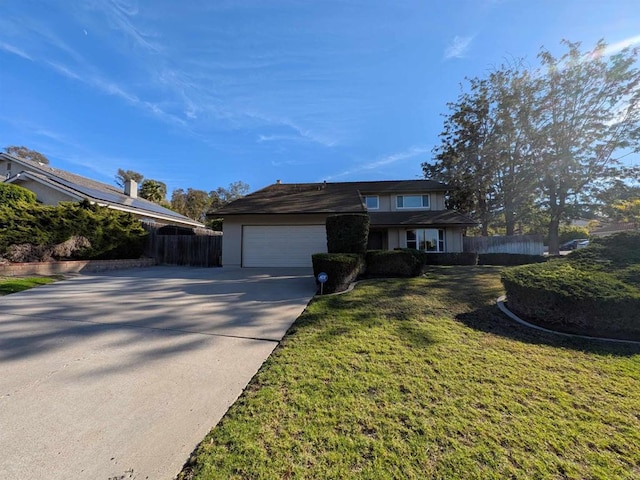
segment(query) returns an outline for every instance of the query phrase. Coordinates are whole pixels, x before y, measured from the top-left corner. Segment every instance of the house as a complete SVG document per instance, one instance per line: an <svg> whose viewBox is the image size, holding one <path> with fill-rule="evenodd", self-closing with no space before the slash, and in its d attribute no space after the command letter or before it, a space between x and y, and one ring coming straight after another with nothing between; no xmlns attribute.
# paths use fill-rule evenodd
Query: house
<svg viewBox="0 0 640 480"><path fill-rule="evenodd" d="M223 265L250 267L311 266L311 254L327 251L325 221L329 215L353 213L368 213L370 221L369 249L415 248L432 252L461 252L463 248L463 237L466 227L475 226L476 222L466 216L445 207L445 193L449 188L444 184L428 180L286 184L278 182L237 200L208 215L223 218Z"/></svg>
<svg viewBox="0 0 640 480"><path fill-rule="evenodd" d="M112 185L106 184L40 163L28 160L5 153L0 153L0 181L11 183L21 186L35 193L39 202L48 205L55 205L62 201L69 201L73 202L85 200L110 208L131 213L142 221L149 223L164 225L172 225L184 227L205 227L202 223L193 220L150 201L137 197L137 186L135 181L128 182L123 191Z"/></svg>

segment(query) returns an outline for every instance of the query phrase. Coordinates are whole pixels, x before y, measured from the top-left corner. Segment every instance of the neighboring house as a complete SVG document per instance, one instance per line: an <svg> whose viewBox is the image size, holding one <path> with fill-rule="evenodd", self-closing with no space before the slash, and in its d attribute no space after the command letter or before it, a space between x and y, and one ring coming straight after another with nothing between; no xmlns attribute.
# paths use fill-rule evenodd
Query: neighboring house
<svg viewBox="0 0 640 480"><path fill-rule="evenodd" d="M193 220L170 210L150 201L137 197L137 186L135 181L128 182L123 191L114 186L95 181L66 171L4 153L0 153L0 181L10 183L21 186L35 193L39 202L49 205L55 205L62 201L80 201L85 200L110 208L131 213L142 221L149 223L187 227L205 227L202 223Z"/></svg>
<svg viewBox="0 0 640 480"><path fill-rule="evenodd" d="M349 213L368 213L370 220L369 249L415 248L433 252L463 252L463 235L467 227L476 225L475 221L455 211L446 209L444 196L449 187L441 183L429 180L408 180L404 181L391 181L285 184L278 182L228 204L209 215L223 218L223 265L250 267L310 266L312 253L327 252L325 221L328 216Z"/></svg>

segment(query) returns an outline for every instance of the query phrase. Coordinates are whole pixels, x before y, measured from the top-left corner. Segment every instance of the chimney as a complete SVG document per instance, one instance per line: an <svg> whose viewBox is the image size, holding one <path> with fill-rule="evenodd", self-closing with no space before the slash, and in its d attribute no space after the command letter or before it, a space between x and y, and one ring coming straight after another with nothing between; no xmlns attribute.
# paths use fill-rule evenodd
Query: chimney
<svg viewBox="0 0 640 480"><path fill-rule="evenodd" d="M281 184L281 180L279 179L277 179L276 182L276 184L280 185Z"/></svg>
<svg viewBox="0 0 640 480"><path fill-rule="evenodd" d="M137 183L135 180L131 179L126 179L124 185L124 194L132 198L137 198L137 194L138 192L137 187Z"/></svg>

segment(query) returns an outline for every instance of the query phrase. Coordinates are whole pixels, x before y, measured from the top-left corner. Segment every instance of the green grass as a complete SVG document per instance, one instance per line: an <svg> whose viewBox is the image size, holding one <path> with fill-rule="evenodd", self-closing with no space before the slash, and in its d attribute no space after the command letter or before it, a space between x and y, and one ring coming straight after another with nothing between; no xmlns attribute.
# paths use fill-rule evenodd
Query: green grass
<svg viewBox="0 0 640 480"><path fill-rule="evenodd" d="M222 421L202 442L179 479L392 479L640 479L640 348L556 337L513 324L496 310L495 300L502 292L497 267L432 267L424 278L369 281L346 295L318 299L309 306Z"/></svg>
<svg viewBox="0 0 640 480"><path fill-rule="evenodd" d="M57 280L57 277L38 277L14 278L0 277L0 296L23 291L37 286L51 283Z"/></svg>

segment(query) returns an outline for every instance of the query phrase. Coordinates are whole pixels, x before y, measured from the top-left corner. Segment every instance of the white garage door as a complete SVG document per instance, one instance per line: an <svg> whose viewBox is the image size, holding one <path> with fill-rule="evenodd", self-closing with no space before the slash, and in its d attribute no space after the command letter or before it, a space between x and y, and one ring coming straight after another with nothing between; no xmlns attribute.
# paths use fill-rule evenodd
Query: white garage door
<svg viewBox="0 0 640 480"><path fill-rule="evenodd" d="M245 226L243 227L242 248L242 266L247 267L312 267L311 254L327 251L325 225L293 225L271 226Z"/></svg>

